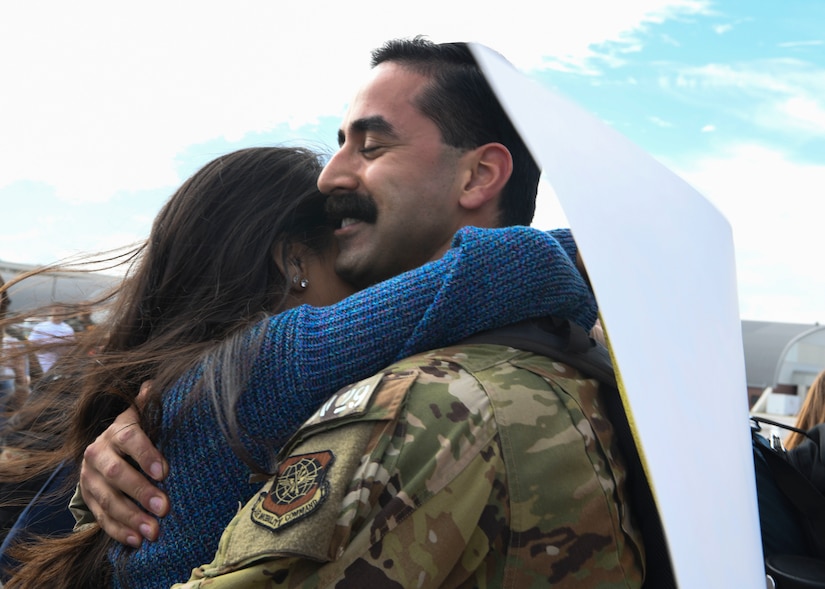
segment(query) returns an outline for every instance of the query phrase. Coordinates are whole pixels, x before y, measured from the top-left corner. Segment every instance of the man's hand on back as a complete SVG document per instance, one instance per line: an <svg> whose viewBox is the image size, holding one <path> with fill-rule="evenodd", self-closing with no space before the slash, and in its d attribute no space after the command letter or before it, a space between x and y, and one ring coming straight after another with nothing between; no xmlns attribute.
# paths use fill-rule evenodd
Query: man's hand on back
<svg viewBox="0 0 825 589"><path fill-rule="evenodd" d="M166 475L168 467L163 457L140 427L137 409L131 408L120 415L85 451L80 474L80 489L84 501L104 531L111 537L119 542L135 547L139 546L143 538L153 541L158 538L159 528L156 518L139 508L132 499L152 514L161 517L168 513L169 505L167 496L155 486L153 482L129 463L125 457L131 458L146 473L156 481L162 480Z"/></svg>

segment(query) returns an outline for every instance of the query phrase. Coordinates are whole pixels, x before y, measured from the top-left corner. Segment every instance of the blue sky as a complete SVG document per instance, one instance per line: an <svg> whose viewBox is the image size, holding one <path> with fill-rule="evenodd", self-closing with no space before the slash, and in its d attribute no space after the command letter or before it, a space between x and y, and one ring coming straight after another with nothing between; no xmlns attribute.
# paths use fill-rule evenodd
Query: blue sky
<svg viewBox="0 0 825 589"><path fill-rule="evenodd" d="M379 14L373 2L317 2L308 7L252 0L235 3L147 1L130 7L83 0L0 7L0 73L5 81L0 103L0 201L3 213L0 260L45 264L75 253L116 247L145 238L157 209L188 175L219 153L250 145L297 143L333 150L338 122L367 67L369 50L389 37L425 34L436 40L474 40L494 47L541 84L559 91L616 128L694 185L725 214L733 227L742 318L806 323L825 322L825 277L820 274L821 228L817 218L825 184L825 3L820 0L753 1L669 0L582 0L578 3L510 1L505 9L490 0L448 3L425 0L406 13ZM567 223L548 192L543 195L534 225L547 228Z"/></svg>
<svg viewBox="0 0 825 589"><path fill-rule="evenodd" d="M726 142L755 142L781 149L796 161L822 164L825 157L824 119L807 131L805 106L819 109L818 116L823 114L814 94L822 88L822 67L825 56L822 28L825 23L825 2L793 0L789 2L724 2L711 4L709 14L674 19L659 26L650 27L641 44L630 48L616 47L616 63L599 67L590 77L575 71L562 74L552 71L537 76L548 85L555 86L654 153L693 158L718 149ZM775 102L798 100L787 105L786 111Z"/></svg>

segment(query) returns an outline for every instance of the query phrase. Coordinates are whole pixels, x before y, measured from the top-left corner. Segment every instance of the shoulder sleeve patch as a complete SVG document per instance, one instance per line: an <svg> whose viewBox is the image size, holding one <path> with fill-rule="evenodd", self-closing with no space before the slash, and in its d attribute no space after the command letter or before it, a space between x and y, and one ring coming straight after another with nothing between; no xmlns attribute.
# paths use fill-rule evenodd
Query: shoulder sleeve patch
<svg viewBox="0 0 825 589"><path fill-rule="evenodd" d="M327 480L327 472L334 460L334 455L330 450L303 455L291 456L281 463L277 474L266 486L253 507L251 513L252 521L274 531L278 530L299 520L315 511L325 500L329 492L329 484Z"/></svg>

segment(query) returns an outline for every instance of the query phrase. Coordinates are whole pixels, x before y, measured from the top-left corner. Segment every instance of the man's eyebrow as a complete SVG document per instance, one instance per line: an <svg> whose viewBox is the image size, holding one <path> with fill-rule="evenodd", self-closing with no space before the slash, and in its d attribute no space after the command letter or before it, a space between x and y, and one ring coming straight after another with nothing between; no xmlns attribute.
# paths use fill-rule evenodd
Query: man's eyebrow
<svg viewBox="0 0 825 589"><path fill-rule="evenodd" d="M369 132L373 132L392 137L397 137L396 129L386 119L379 115L363 118L353 121L349 126L349 131L362 133ZM338 139L339 147L342 146L345 140L345 131L339 128L338 135Z"/></svg>

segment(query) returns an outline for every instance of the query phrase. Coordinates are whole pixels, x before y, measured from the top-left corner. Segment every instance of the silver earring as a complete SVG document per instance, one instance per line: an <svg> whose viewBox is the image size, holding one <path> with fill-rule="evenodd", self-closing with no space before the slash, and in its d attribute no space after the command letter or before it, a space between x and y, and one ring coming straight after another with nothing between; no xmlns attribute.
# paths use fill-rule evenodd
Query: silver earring
<svg viewBox="0 0 825 589"><path fill-rule="evenodd" d="M308 279L304 278L302 279L301 279L299 284L301 289L305 289L308 287L309 283Z"/></svg>

